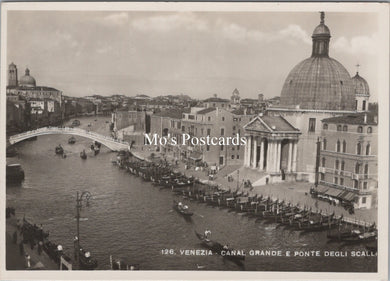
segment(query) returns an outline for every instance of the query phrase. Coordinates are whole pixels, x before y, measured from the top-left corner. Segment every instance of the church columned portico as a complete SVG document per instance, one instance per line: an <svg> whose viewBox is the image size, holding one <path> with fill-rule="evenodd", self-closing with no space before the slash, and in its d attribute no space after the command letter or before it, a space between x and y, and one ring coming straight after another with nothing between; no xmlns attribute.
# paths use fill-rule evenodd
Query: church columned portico
<svg viewBox="0 0 390 281"><path fill-rule="evenodd" d="M289 123L282 117L278 116L269 117L268 116L258 116L244 127L246 133L247 145L245 151L245 156L244 166L271 174L276 174L295 173L296 171L297 153L296 153L300 132Z"/></svg>

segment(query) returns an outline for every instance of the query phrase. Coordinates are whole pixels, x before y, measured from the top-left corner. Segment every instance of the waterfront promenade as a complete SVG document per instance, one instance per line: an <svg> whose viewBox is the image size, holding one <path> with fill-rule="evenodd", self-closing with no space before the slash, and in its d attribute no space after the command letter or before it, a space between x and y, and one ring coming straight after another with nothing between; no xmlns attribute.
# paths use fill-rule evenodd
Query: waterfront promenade
<svg viewBox="0 0 390 281"><path fill-rule="evenodd" d="M217 185L221 188L227 190L237 190L237 185L239 191L253 195L263 196L267 197L269 196L273 199L283 200L292 204L310 208L314 211L320 211L324 213L330 214L334 212L336 216L343 216L346 221L351 222L359 222L362 224L371 225L374 221L377 225L377 209L355 209L355 213L351 215L341 206L335 206L328 203L311 197L309 191L314 184L306 182L289 182L270 184L259 186L255 186L251 188L244 187L243 181L248 179L252 176L253 172L250 168L240 169L239 180L239 184L237 184L237 172L233 172L227 167L220 170L212 181L209 180L207 171L193 168L185 169L185 164L178 160L177 170L188 176L192 176L212 185ZM157 157L164 158L169 162L173 163L173 159L168 155L162 155L150 147L136 147L132 152L142 158L148 158L152 152ZM228 175L231 175L232 180L228 182ZM248 174L248 178L244 175Z"/></svg>
<svg viewBox="0 0 390 281"><path fill-rule="evenodd" d="M58 270L59 266L43 251L39 254L38 252L38 248L36 245L32 250L29 244L23 244L23 253L19 248L23 237L22 236L17 228L17 220L23 220L22 216L16 215L6 219L6 240L7 270L22 270L26 269L35 270L39 270L43 269L48 270ZM16 231L18 237L15 244L13 240L13 235ZM28 266L26 255L30 256L30 266Z"/></svg>

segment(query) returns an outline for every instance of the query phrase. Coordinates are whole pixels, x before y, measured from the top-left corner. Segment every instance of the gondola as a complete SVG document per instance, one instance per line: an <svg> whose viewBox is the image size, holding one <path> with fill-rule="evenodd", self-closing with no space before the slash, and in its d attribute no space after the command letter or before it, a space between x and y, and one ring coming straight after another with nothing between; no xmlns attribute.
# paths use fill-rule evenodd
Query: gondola
<svg viewBox="0 0 390 281"><path fill-rule="evenodd" d="M177 211L179 213L185 217L191 217L193 214L193 212L189 211L188 206L186 205L184 205L180 202L178 202L174 200L173 203L173 209Z"/></svg>
<svg viewBox="0 0 390 281"><path fill-rule="evenodd" d="M211 240L207 238L203 235L195 231L195 233L198 238L202 243L202 245L216 253L226 258L236 262L241 262L245 260L245 254L241 253L241 251L237 251L229 247L223 245L217 242Z"/></svg>
<svg viewBox="0 0 390 281"><path fill-rule="evenodd" d="M74 144L76 141L75 137L72 136L72 137L68 139L68 144Z"/></svg>
<svg viewBox="0 0 390 281"><path fill-rule="evenodd" d="M80 151L80 157L85 160L86 158L87 160L87 154L86 154L84 149L81 153Z"/></svg>
<svg viewBox="0 0 390 281"><path fill-rule="evenodd" d="M64 150L62 146L60 145L58 145L55 149L55 153L58 154L63 154L64 152Z"/></svg>

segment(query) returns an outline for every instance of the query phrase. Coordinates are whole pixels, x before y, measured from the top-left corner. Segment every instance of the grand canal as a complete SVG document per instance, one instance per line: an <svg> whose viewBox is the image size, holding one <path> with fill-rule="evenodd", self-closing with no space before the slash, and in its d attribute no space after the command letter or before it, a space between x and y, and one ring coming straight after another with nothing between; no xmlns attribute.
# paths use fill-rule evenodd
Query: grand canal
<svg viewBox="0 0 390 281"><path fill-rule="evenodd" d="M63 245L65 251L72 257L73 249L73 238L76 232L76 191L89 191L92 195L89 206L81 209L80 236L81 245L90 251L99 263L99 270L109 269L109 255L124 258L130 262L140 264L142 270L206 270L294 271L335 271L372 272L377 270L376 257L351 257L351 252L358 250L364 251L364 247L359 245L342 247L341 244L327 244L326 232L301 235L297 231L285 230L275 224L265 225L242 215L223 209L214 208L197 202L187 202L195 214L190 222L186 221L178 213L172 211L172 200L176 198L170 190L162 190L131 175L113 165L111 161L116 159L116 155L104 147L96 157L89 151L87 160L80 159L79 154L84 148L87 152L92 141L78 137L75 145L66 144L69 136L63 135L40 136L37 141L28 141L17 144L18 156L6 160L11 163L20 163L25 171L25 180L21 186L7 186L7 206L15 207L19 215L25 214L26 218L50 231L50 240ZM244 269L239 266L216 255L208 256L180 255L180 250L203 249L193 231L200 232L207 228L212 231L212 238L223 243L229 243L231 247L244 250L248 253L252 250L270 250L291 251L291 257L247 256ZM321 251L321 257L293 257L294 251ZM348 253L348 257L323 257L325 251L339 251ZM67 155L65 159L54 154L54 147L61 143L64 147ZM166 249L173 249L177 255L164 254ZM108 128L108 124L100 117L97 122ZM82 123L91 122L95 126L93 119L81 119Z"/></svg>

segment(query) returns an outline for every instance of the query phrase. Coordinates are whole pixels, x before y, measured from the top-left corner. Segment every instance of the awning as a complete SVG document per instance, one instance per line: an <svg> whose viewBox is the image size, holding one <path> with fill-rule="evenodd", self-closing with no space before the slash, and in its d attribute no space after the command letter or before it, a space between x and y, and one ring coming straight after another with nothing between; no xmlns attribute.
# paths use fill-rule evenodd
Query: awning
<svg viewBox="0 0 390 281"><path fill-rule="evenodd" d="M237 199L237 203L247 203L249 200L249 198L247 197L238 197Z"/></svg>
<svg viewBox="0 0 390 281"><path fill-rule="evenodd" d="M322 186L318 186L316 189L317 192L320 193L325 193L329 188L330 187Z"/></svg>
<svg viewBox="0 0 390 281"><path fill-rule="evenodd" d="M344 191L339 189L333 188L329 188L325 193L330 196L335 197L340 197L338 196L342 193L344 193Z"/></svg>
<svg viewBox="0 0 390 281"><path fill-rule="evenodd" d="M341 198L346 201L354 201L354 200L356 196L356 194L348 191L345 191L344 193L340 195L340 199Z"/></svg>
<svg viewBox="0 0 390 281"><path fill-rule="evenodd" d="M203 159L202 158L202 154L199 152L191 152L191 153L189 158L196 161L199 160Z"/></svg>

